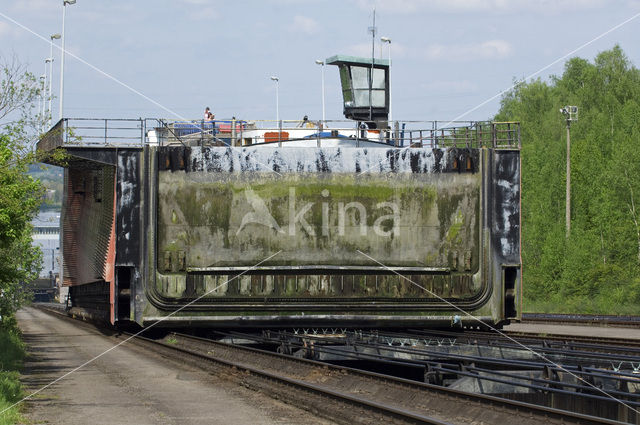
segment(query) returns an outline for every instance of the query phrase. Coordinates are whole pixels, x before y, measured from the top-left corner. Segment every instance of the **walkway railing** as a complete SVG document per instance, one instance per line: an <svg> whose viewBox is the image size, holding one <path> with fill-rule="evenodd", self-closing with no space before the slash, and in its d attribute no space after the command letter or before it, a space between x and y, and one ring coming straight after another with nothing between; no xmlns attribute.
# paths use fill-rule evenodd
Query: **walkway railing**
<svg viewBox="0 0 640 425"><path fill-rule="evenodd" d="M119 119L65 118L54 125L40 140L37 146L39 150L47 151L64 146L102 147L106 146L129 147L141 147L147 144L170 145L176 144L189 145L240 146L273 143L286 146L287 142L306 140L317 140L317 146L321 146L324 139L348 138L354 140L357 147L360 142L376 143L397 147L419 148L423 147L442 148L447 147L470 148L489 147L499 149L519 149L521 145L520 136L520 124L516 122L482 122L394 121L385 129L369 129L365 122L349 121L311 121L305 120L251 121L235 119L208 121L179 121L151 118Z"/></svg>

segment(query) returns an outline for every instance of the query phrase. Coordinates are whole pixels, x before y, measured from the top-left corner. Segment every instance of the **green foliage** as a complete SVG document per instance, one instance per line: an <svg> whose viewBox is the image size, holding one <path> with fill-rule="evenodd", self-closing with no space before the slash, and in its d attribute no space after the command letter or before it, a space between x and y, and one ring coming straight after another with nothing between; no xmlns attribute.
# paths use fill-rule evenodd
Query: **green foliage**
<svg viewBox="0 0 640 425"><path fill-rule="evenodd" d="M40 211L51 210L59 211L61 209L63 192L63 168L49 165L41 163L30 165L28 173L31 177L40 181L46 191L44 201L40 207Z"/></svg>
<svg viewBox="0 0 640 425"><path fill-rule="evenodd" d="M23 342L20 339L19 331L17 330L17 326L14 321L12 325L0 330L0 370L5 371L11 371L18 370L21 366L25 354Z"/></svg>
<svg viewBox="0 0 640 425"><path fill-rule="evenodd" d="M552 77L550 83L538 80L519 84L503 98L496 121L515 120L522 122L523 261L525 266L525 298L530 312L534 306L543 310L610 313L639 312L640 290L640 135L640 71L631 65L618 45L610 50L601 52L592 63L579 57L567 61L563 75ZM571 123L571 236L565 239L566 123L558 109L567 105L579 105L579 121Z"/></svg>
<svg viewBox="0 0 640 425"><path fill-rule="evenodd" d="M24 345L20 339L19 334L14 324L0 329L0 411L4 410L21 399L23 394L19 379L19 371L25 354ZM17 423L21 421L18 407L13 407L0 415L0 425Z"/></svg>
<svg viewBox="0 0 640 425"><path fill-rule="evenodd" d="M11 317L15 311L26 299L26 294L23 290L24 283L29 282L37 277L41 254L38 248L31 246L31 221L37 213L42 200L42 188L40 183L26 174L28 164L30 160L29 156L20 156L11 140L8 136L0 134L0 291L0 328L5 320Z"/></svg>
<svg viewBox="0 0 640 425"><path fill-rule="evenodd" d="M23 284L30 282L37 276L41 253L38 249L31 246L31 221L37 213L42 200L43 190L39 181L35 180L27 174L28 166L36 160L32 148L33 142L37 137L37 118L32 118L33 104L40 92L34 77L14 58L12 62L5 62L0 59L0 330L7 329L13 325L13 313L28 299Z"/></svg>

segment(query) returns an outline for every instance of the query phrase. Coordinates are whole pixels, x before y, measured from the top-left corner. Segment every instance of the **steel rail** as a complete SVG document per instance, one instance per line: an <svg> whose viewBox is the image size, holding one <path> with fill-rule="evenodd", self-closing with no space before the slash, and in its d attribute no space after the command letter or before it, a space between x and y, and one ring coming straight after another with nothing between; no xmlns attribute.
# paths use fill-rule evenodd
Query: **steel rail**
<svg viewBox="0 0 640 425"><path fill-rule="evenodd" d="M590 368L579 369L574 366L556 367L548 367L545 363L517 360L492 359L484 357L468 356L429 351L425 351L421 348L397 347L374 343L369 344L357 343L352 343L347 347L353 347L354 351L341 350L331 345L315 345L313 349L315 353L320 353L339 356L347 359L372 361L391 365L427 369L462 376L536 390L579 397L596 401L612 401L610 397L603 396L584 385L517 375L513 376L496 370L467 366L462 370L454 366L448 367L441 366L450 360L457 361L464 360L465 364L511 365L516 366L516 370L535 370L542 371L546 368L557 373L568 371L587 380L595 378L614 379L620 382L637 383L637 376L620 372L612 371L608 373L602 369ZM636 408L640 407L640 402L636 401L640 395L633 393L611 390L606 392L611 396L621 397L630 406ZM383 354L387 351L395 351L405 355L409 354L426 357L409 359L405 357L397 357ZM277 341L258 337L254 340L265 344L276 343ZM241 338L252 339L251 335L238 333L234 333L229 335ZM289 345L299 349L305 348L302 344L289 342ZM366 353L363 349L377 351L377 353ZM481 376L472 372L474 371L487 373ZM500 377L510 377L516 381L506 380ZM574 388L574 392L563 388ZM361 351L354 348L361 347ZM331 363L330 359L324 362Z"/></svg>
<svg viewBox="0 0 640 425"><path fill-rule="evenodd" d="M436 394L447 399L454 400L459 410L484 408L495 409L498 414L505 413L505 420L513 420L514 416L519 416L520 423L527 423L525 418L535 418L532 423L538 423L542 420L549 423L560 423L567 424L572 423L589 424L593 423L620 424L621 422L517 401L505 399L488 395L470 393L446 388L431 384L356 369L343 366L337 366L312 360L297 358L254 348L240 346L182 334L173 334L191 344L196 342L210 347L213 352L222 350L227 352L230 357L237 358L241 354L255 356L269 359L268 363L281 362L291 366L296 365L311 369L319 368L339 374L359 378L366 382L374 381L390 389L400 387L408 400L428 399Z"/></svg>
<svg viewBox="0 0 640 425"><path fill-rule="evenodd" d="M504 341L513 339L520 343L537 342L546 343L550 348L552 343L559 343L567 347L586 348L590 348L594 350L607 350L607 352L617 352L630 353L640 355L640 339L627 339L616 337L598 337L554 334L549 334L541 335L534 332L512 331L502 331L504 336L495 333L480 331L451 332L445 331L427 330L429 331L412 329L410 334L402 335L406 338L417 338L434 337L439 336L461 340L473 341L484 340L493 343L499 340Z"/></svg>
<svg viewBox="0 0 640 425"><path fill-rule="evenodd" d="M202 361L219 365L238 371L242 374L248 374L281 385L293 387L297 391L302 391L320 396L323 399L329 398L338 402L350 404L359 409L371 412L376 415L382 415L389 418L409 423L440 425L451 425L451 423L375 401L349 394L319 385L292 378L279 374L273 373L250 366L237 361L231 361L201 353L197 351L175 346L140 336L135 336L132 341L143 344L156 350L160 350L173 356L177 353L182 354L180 358L184 360L186 356ZM134 336L134 334L123 333L123 335ZM359 410L359 414L363 413Z"/></svg>
<svg viewBox="0 0 640 425"><path fill-rule="evenodd" d="M515 419L522 425L543 423L552 424L601 424L620 425L624 422L581 414L488 395L470 393L438 386L342 366L335 366L311 360L296 358L258 349L213 341L188 335L174 334L191 345L205 345L204 352L188 349L138 336L123 333L117 338L132 338L128 343L149 348L182 362L188 362L198 368L203 368L203 362L213 366L220 366L243 379L254 378L259 382L242 382L244 384L286 401L295 401L302 390L308 395L314 395L325 401L329 399L338 404L359 407L357 414L361 415L366 411L375 416L377 422L384 422L380 415L397 422L437 424L456 423L506 423ZM312 376L313 372L336 377L338 382L353 380L360 393L374 386L385 389L382 394L372 394L367 398L313 383L272 372L248 364L247 360L258 365L262 359L272 369L277 363L286 371L296 370L304 377ZM441 418L458 415L454 422L448 422L420 413L421 408L430 414L438 408L428 403L440 402ZM63 312L40 307L45 311L67 320L92 328L87 322L72 318ZM338 414L342 411L334 403L330 407L331 413ZM411 405L408 409L403 403L422 403L422 406ZM308 406L318 410L317 399ZM388 399L393 391L402 395ZM274 391L273 385L278 386L278 391ZM387 402L379 400L387 396ZM344 419L343 423L355 423Z"/></svg>
<svg viewBox="0 0 640 425"><path fill-rule="evenodd" d="M429 358L438 360L431 360L431 362L441 362L445 359L479 364L508 365L518 369L542 367L549 363L539 361L534 357L530 359L515 359L495 358L479 355L453 353L434 350L434 346L427 345L421 346L403 346L389 345L379 341L349 341L348 347L358 347L392 353L406 354L425 357L425 359L415 359L411 361L420 364L427 362ZM578 364L593 364L593 357L602 363L609 365L611 361L630 362L640 360L636 357L625 356L613 357L608 356L604 358L596 353L586 353L568 350L563 351L534 347L528 347L537 352L551 353L551 355L574 356L584 356L578 358L576 362L565 365L566 369L575 370ZM498 344L494 345L487 345L488 348L506 348L518 351L526 351L523 347L516 345ZM334 350L323 346L315 348L333 354L348 354L342 350ZM314 335L295 335L284 333L293 338L314 338ZM396 361L400 358L388 355L378 354L378 357ZM233 335L250 339L256 339L249 334L235 333ZM276 340L260 339L266 343L274 343ZM457 348L466 346L459 344L450 346ZM410 361L405 358L400 357L405 362ZM375 338L375 335L366 335ZM364 354L355 352L354 354Z"/></svg>
<svg viewBox="0 0 640 425"><path fill-rule="evenodd" d="M634 371L633 373L619 370L604 370L600 368L592 366L579 366L578 363L582 363L584 359L580 356L579 361L568 364L564 364L562 368L554 367L549 367L547 362L538 362L530 360L517 360L517 366L523 366L522 361L531 362L532 370L537 369L547 368L552 371L562 372L567 370L576 375L608 379L614 378L621 381L634 382L638 382L638 376ZM435 355L433 351L426 351L426 349L432 347L430 345L411 347L388 345L376 341L369 343L369 346L379 351L395 351L407 354L413 354L428 357L437 357L437 360L433 360L415 359L418 364L424 363L433 364L442 363L448 359L443 359L444 356L451 360L458 355L445 352L435 351L440 355ZM597 352L584 352L572 350L557 350L564 356L575 355L600 359L602 363L610 362L614 360L621 362L629 362L634 365L636 361L640 364L640 357L622 356L615 359L608 356L599 358ZM504 344L487 344L486 348L506 348L521 351L527 351L519 345L514 344L510 345ZM470 356L475 360L463 359L469 360L468 363L485 363L484 360L488 357L478 356ZM556 354L553 350L550 350L546 347L537 347L527 347L541 352ZM510 359L496 359L501 364L509 365ZM380 354L379 357L387 357L392 361L397 360L397 357L390 357ZM450 345L453 347L464 347L464 343L455 342L459 345ZM361 342L352 343L367 347ZM342 351L336 351L336 353L342 353ZM403 359L404 363L409 360ZM446 343L441 346L448 346ZM387 334L379 333L383 336ZM399 339L396 335L394 338ZM589 363L593 365L593 361Z"/></svg>
<svg viewBox="0 0 640 425"><path fill-rule="evenodd" d="M640 362L640 349L621 347L611 347L607 345L600 345L584 343L574 344L570 343L561 343L560 339L558 344L548 344L548 340L543 337L539 339L514 338L515 342L501 337L487 338L483 341L476 337L463 335L462 337L456 339L456 345L461 346L466 345L470 346L517 350L522 351L530 350L535 352L553 358L570 356L573 360L572 364L576 364L587 363L597 361L603 364L613 364L610 362ZM425 339L406 336L404 338L413 340L418 339ZM388 337L383 334L379 335L383 338L402 338L400 337Z"/></svg>
<svg viewBox="0 0 640 425"><path fill-rule="evenodd" d="M522 321L526 323L554 323L558 324L563 323L569 323L585 325L600 326L631 327L640 327L640 316L626 316L583 314L570 314L548 313L523 313L522 317Z"/></svg>
<svg viewBox="0 0 640 425"><path fill-rule="evenodd" d="M341 404L356 408L357 415L361 416L368 412L376 422L381 422L438 425L453 425L453 423L387 404L343 392L312 383L259 369L237 361L231 361L189 349L175 346L128 332L123 332L114 336L115 337L145 348L151 348L156 352L162 352L170 358L176 360L176 353L180 354L179 358L181 362L190 359L192 366L203 369L203 362L218 366L222 366L246 378L247 374L266 382L280 386L291 398L296 396L286 387L293 389L295 393L303 392L315 396L320 402L328 399ZM66 320L93 328L91 324L68 316L62 311L44 307L39 307L44 311ZM272 387L264 393L273 397ZM310 407L320 411L316 403L311 403ZM330 411L336 413L337 406L332 404ZM331 419L336 419L327 412L326 416ZM347 424L354 423L346 420L341 421ZM208 340L198 338L199 341L211 342Z"/></svg>

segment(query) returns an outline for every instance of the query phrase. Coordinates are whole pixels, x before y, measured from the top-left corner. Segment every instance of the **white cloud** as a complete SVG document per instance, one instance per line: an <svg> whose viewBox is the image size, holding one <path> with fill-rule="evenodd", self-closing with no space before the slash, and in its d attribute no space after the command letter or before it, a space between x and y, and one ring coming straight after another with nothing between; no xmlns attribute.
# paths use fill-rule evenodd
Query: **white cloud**
<svg viewBox="0 0 640 425"><path fill-rule="evenodd" d="M200 21L201 20L212 20L220 17L218 10L218 2L210 0L178 0L185 5L184 8L190 20Z"/></svg>
<svg viewBox="0 0 640 425"><path fill-rule="evenodd" d="M435 81L431 81L427 83L422 84L420 88L427 90L431 92L439 92L458 94L463 94L474 93L478 91L478 85L475 83L468 80L437 80Z"/></svg>
<svg viewBox="0 0 640 425"><path fill-rule="evenodd" d="M57 1L43 0L29 0L23 1L13 2L12 10L18 12L29 12L33 14L41 15L50 13L57 10L62 14L62 1L58 2Z"/></svg>
<svg viewBox="0 0 640 425"><path fill-rule="evenodd" d="M23 36L23 33L20 28L13 24L14 23L4 21L0 21L0 36L4 39L8 39L12 38L14 39Z"/></svg>
<svg viewBox="0 0 640 425"><path fill-rule="evenodd" d="M361 43L348 46L344 49L344 53L350 55L371 58L371 51L372 47L371 42L367 43ZM392 62L396 59L403 58L409 56L410 50L404 44L394 43L392 39ZM377 37L375 47L375 57L386 59L388 58L388 46L380 41Z"/></svg>
<svg viewBox="0 0 640 425"><path fill-rule="evenodd" d="M425 54L428 60L464 62L487 59L499 59L507 57L511 54L513 49L510 43L504 40L490 40L481 43L444 45L440 44L434 44L427 47Z"/></svg>
<svg viewBox="0 0 640 425"><path fill-rule="evenodd" d="M4 22L5 21L0 21L0 36L6 36L10 34L11 30L8 23Z"/></svg>
<svg viewBox="0 0 640 425"><path fill-rule="evenodd" d="M616 4L610 0L354 0L359 7L366 10L371 10L375 6L377 10L397 14L407 14L427 10L451 13L460 13L484 11L501 13L510 12L532 12L544 14L555 14L563 12L602 7L609 3L612 7Z"/></svg>
<svg viewBox="0 0 640 425"><path fill-rule="evenodd" d="M210 6L211 2L210 0L180 0L181 2L193 5L204 6L206 6L208 3Z"/></svg>
<svg viewBox="0 0 640 425"><path fill-rule="evenodd" d="M219 18L220 14L216 10L212 8L207 8L197 11L193 11L188 14L189 18L193 20L211 20Z"/></svg>
<svg viewBox="0 0 640 425"><path fill-rule="evenodd" d="M371 43L359 43L361 44L356 44L348 46L345 51L345 54L356 56L365 57L371 57ZM379 56L379 52L376 52L376 57Z"/></svg>
<svg viewBox="0 0 640 425"><path fill-rule="evenodd" d="M289 29L295 32L300 32L311 35L317 32L319 28L319 26L317 22L311 18L306 17L304 16L298 15L293 18L293 22Z"/></svg>

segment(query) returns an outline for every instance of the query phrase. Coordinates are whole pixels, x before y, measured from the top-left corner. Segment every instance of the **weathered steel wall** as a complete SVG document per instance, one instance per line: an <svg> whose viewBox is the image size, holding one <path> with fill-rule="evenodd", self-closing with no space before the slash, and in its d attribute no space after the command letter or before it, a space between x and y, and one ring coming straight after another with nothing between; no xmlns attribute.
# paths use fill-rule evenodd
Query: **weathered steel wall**
<svg viewBox="0 0 640 425"><path fill-rule="evenodd" d="M520 170L519 151L510 151L506 150L495 152L492 170L492 220L491 224L492 230L492 241L502 262L515 264L520 263Z"/></svg>
<svg viewBox="0 0 640 425"><path fill-rule="evenodd" d="M479 268L480 260L480 203L482 195L482 178L479 149L437 149L285 148L265 147L241 149L172 147L159 149L157 199L157 271L156 290L166 298L193 297L222 285L210 295L217 298L259 295L305 297L363 296L391 298L432 298L431 290L441 296L471 298L480 290ZM273 258L261 265L283 269L328 266L356 269L346 276L335 272L331 275L300 271L284 276L248 276L224 285L225 271L232 267L249 268L274 254ZM430 291L426 291L388 272L358 251L364 252L389 267L413 267L415 280ZM379 275L367 276L356 270L377 265Z"/></svg>
<svg viewBox="0 0 640 425"><path fill-rule="evenodd" d="M116 200L116 241L117 251L116 266L139 266L140 261L142 237L141 220L141 201L139 169L139 164L141 152L137 150L121 150L118 154L117 161Z"/></svg>

